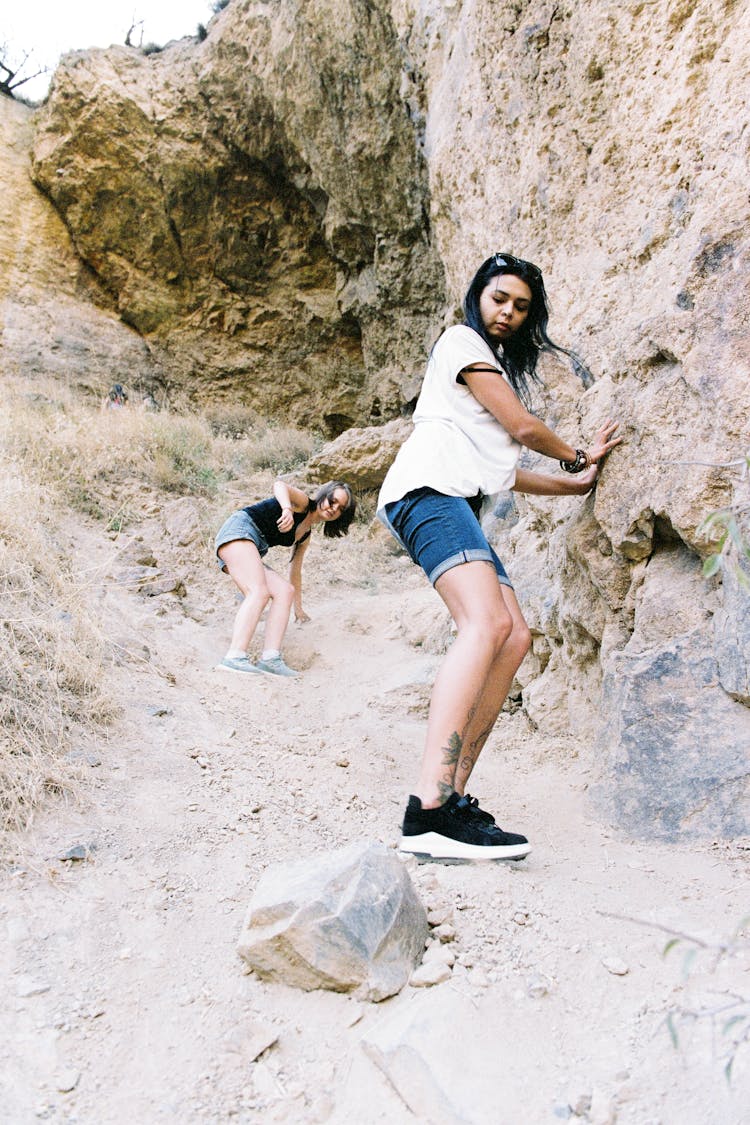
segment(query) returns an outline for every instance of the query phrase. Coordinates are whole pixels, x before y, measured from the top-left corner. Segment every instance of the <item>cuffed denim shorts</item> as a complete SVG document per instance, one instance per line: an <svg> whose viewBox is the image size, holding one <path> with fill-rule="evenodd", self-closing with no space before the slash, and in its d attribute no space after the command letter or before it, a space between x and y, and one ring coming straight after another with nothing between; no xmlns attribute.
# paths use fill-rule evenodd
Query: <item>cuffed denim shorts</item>
<svg viewBox="0 0 750 1125"><path fill-rule="evenodd" d="M220 569L225 570L226 566L218 554L218 550L222 545L235 540L248 540L254 543L262 558L269 550L268 544L255 523L245 510L241 509L231 514L222 526L216 536L215 543L216 558Z"/></svg>
<svg viewBox="0 0 750 1125"><path fill-rule="evenodd" d="M460 564L475 561L486 561L494 565L500 583L513 588L501 561L485 537L478 519L466 498L448 496L429 488L420 488L409 493L400 500L386 504L384 521L414 562L420 565L433 585L444 572Z"/></svg>

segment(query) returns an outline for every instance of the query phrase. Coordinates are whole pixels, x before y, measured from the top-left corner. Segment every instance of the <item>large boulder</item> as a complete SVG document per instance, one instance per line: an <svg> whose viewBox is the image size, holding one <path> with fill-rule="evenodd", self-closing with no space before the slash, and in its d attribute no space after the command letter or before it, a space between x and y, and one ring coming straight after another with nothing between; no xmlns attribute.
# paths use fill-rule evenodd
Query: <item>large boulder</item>
<svg viewBox="0 0 750 1125"><path fill-rule="evenodd" d="M706 596L703 580L688 551L675 545L650 559L635 600L633 633L625 646L613 650L605 662L602 691L602 726L599 738L600 757L607 765L607 775L595 790L613 820L630 834L671 839L690 834L704 837L743 835L750 824L750 710L739 701L744 686L745 656L722 628L715 631L711 621L716 599ZM722 661L728 679L738 692L734 697L722 681ZM726 621L726 609L718 614Z"/></svg>
<svg viewBox="0 0 750 1125"><path fill-rule="evenodd" d="M399 449L412 431L412 423L406 419L396 419L380 427L352 428L333 441L324 446L308 463L307 468L313 479L321 481L332 479L344 480L356 489L375 489L381 485L389 468Z"/></svg>
<svg viewBox="0 0 750 1125"><path fill-rule="evenodd" d="M253 894L237 950L259 976L306 990L325 989L341 992L357 991L364 999L379 1001L400 991L423 954L428 930L427 916L406 870L393 851L381 845L364 843L303 859L275 865L263 874Z"/></svg>
<svg viewBox="0 0 750 1125"><path fill-rule="evenodd" d="M345 0L259 5L236 0L212 20L204 41L184 39L150 55L126 46L66 55L56 73L50 97L38 118L32 176L60 212L81 257L121 318L147 339L163 365L172 393L202 403L225 397L335 436L351 425L391 418L411 396L429 333L444 302L442 268L426 229L427 177L416 124L402 101L403 59L387 4Z"/></svg>

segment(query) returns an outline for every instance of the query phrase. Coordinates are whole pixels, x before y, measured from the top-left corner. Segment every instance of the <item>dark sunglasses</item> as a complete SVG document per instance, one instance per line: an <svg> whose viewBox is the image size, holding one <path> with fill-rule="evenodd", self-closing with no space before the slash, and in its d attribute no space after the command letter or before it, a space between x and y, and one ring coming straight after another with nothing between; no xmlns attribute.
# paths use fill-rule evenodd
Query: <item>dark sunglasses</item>
<svg viewBox="0 0 750 1125"><path fill-rule="evenodd" d="M493 263L500 268L505 268L524 271L536 279L541 279L541 270L534 264L528 261L512 256L497 253L493 255Z"/></svg>

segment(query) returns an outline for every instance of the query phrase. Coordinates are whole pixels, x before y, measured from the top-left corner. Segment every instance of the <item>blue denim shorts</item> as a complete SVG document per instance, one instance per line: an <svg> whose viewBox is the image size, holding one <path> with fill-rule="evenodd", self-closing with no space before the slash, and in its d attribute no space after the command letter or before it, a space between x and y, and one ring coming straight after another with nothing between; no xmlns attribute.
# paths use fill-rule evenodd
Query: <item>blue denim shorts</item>
<svg viewBox="0 0 750 1125"><path fill-rule="evenodd" d="M466 498L445 495L429 488L420 488L409 493L402 499L386 505L384 521L415 563L419 564L433 585L444 572L460 564L475 561L486 561L494 565L500 583L513 589L502 563L484 535L478 519Z"/></svg>
<svg viewBox="0 0 750 1125"><path fill-rule="evenodd" d="M215 544L216 557L220 570L226 570L225 564L218 555L218 549L226 543L237 540L248 540L254 543L262 558L269 550L268 544L255 523L245 511L241 509L231 514L216 534Z"/></svg>

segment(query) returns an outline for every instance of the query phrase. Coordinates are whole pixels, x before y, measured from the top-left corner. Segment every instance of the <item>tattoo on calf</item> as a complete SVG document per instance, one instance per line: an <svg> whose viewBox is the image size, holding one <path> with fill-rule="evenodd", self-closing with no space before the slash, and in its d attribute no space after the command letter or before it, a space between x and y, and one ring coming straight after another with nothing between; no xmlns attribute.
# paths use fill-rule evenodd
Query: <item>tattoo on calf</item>
<svg viewBox="0 0 750 1125"><path fill-rule="evenodd" d="M442 805L446 802L454 790L456 767L461 755L462 745L462 738L455 732L449 737L447 746L443 746L442 775L438 780L437 785Z"/></svg>
<svg viewBox="0 0 750 1125"><path fill-rule="evenodd" d="M454 786L452 782L438 781L437 789L438 788L440 804L443 805L448 799L454 791Z"/></svg>
<svg viewBox="0 0 750 1125"><path fill-rule="evenodd" d="M455 766L459 759L463 743L461 738L456 731L449 738L447 746L443 748L443 763L448 766Z"/></svg>

